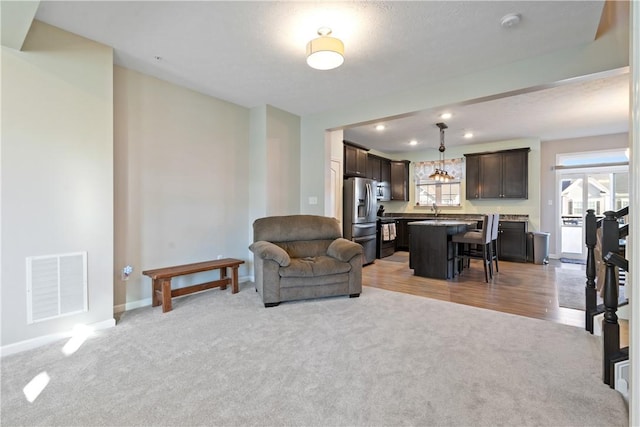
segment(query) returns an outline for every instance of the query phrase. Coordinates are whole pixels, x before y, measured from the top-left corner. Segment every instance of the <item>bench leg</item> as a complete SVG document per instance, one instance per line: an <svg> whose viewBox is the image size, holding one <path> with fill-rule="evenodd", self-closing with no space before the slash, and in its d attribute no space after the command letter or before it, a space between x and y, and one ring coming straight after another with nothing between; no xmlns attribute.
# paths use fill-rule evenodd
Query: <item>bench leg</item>
<svg viewBox="0 0 640 427"><path fill-rule="evenodd" d="M162 303L163 313L165 313L172 310L171 293L171 279L161 279L162 295Z"/></svg>
<svg viewBox="0 0 640 427"><path fill-rule="evenodd" d="M161 286L160 279L153 279L152 282L152 306L155 307L161 305L159 294L161 291Z"/></svg>
<svg viewBox="0 0 640 427"><path fill-rule="evenodd" d="M219 269L220 273L220 280L225 280L223 279L227 278L227 268L225 267L223 267ZM222 290L226 290L227 286L228 285L224 284L220 286L221 291Z"/></svg>
<svg viewBox="0 0 640 427"><path fill-rule="evenodd" d="M233 266L232 269L232 292L233 294L238 293L238 266Z"/></svg>

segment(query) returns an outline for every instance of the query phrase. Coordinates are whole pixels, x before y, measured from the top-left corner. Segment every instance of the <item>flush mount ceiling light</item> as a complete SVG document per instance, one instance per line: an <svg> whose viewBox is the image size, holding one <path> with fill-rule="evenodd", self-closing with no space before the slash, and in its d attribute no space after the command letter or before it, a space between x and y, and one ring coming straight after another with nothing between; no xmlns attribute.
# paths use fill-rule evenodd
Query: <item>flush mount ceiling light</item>
<svg viewBox="0 0 640 427"><path fill-rule="evenodd" d="M382 124L377 124L375 128L377 131L381 131L385 130L386 126Z"/></svg>
<svg viewBox="0 0 640 427"><path fill-rule="evenodd" d="M516 26L520 23L521 19L521 14L511 13L502 17L500 23L502 27L508 29Z"/></svg>
<svg viewBox="0 0 640 427"><path fill-rule="evenodd" d="M307 59L307 64L314 69L323 70L328 70L336 68L343 64L344 60L344 45L342 41L329 35L333 32L330 28L322 27L318 31L319 37L308 42L306 49Z"/></svg>
<svg viewBox="0 0 640 427"><path fill-rule="evenodd" d="M440 139L439 154L440 152L439 166L435 170L428 178L437 181L444 182L448 182L455 178L452 174L450 175L444 168L445 159L444 156L445 149L444 140L444 130L449 127L444 123L435 123L440 129Z"/></svg>

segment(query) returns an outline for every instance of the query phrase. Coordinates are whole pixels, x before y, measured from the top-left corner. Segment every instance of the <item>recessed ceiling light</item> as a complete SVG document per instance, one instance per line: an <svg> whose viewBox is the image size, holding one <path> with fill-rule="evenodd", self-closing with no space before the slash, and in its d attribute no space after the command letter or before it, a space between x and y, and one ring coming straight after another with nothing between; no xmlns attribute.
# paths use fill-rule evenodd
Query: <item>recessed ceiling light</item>
<svg viewBox="0 0 640 427"><path fill-rule="evenodd" d="M442 113L440 116L441 119L450 119L452 117L452 113L448 113L449 112L445 113Z"/></svg>
<svg viewBox="0 0 640 427"><path fill-rule="evenodd" d="M473 133L471 132L467 132L464 134L464 138L468 139L473 138Z"/></svg>
<svg viewBox="0 0 640 427"><path fill-rule="evenodd" d="M379 131L385 130L386 126L382 124L377 124L379 125L376 125L375 129Z"/></svg>
<svg viewBox="0 0 640 427"><path fill-rule="evenodd" d="M419 143L415 140L412 140L408 143L413 146L418 144Z"/></svg>

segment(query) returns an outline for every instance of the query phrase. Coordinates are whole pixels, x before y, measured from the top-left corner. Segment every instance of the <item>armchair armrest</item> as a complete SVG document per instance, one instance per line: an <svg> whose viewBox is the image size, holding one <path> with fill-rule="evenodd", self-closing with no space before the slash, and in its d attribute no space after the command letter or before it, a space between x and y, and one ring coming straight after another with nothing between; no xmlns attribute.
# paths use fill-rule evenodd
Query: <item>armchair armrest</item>
<svg viewBox="0 0 640 427"><path fill-rule="evenodd" d="M291 260L289 256L285 250L278 246L270 242L264 241L258 241L251 244L249 248L255 255L263 259L273 260L273 261L277 262L280 266L285 267L289 265Z"/></svg>
<svg viewBox="0 0 640 427"><path fill-rule="evenodd" d="M363 254L363 247L359 244L343 238L338 238L331 243L327 250L327 255L331 257L335 258L343 262L348 262L355 256Z"/></svg>

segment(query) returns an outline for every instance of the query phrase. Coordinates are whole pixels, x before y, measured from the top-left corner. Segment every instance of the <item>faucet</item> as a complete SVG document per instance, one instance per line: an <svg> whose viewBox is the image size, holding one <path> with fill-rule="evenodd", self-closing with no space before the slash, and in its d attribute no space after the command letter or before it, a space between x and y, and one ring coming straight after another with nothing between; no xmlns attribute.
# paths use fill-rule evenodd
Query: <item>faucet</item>
<svg viewBox="0 0 640 427"><path fill-rule="evenodd" d="M435 216L437 217L440 211L436 203L434 202L431 209L434 213L435 211Z"/></svg>

